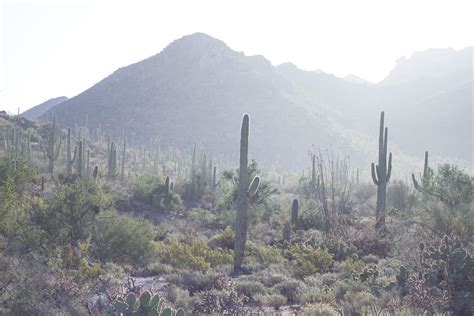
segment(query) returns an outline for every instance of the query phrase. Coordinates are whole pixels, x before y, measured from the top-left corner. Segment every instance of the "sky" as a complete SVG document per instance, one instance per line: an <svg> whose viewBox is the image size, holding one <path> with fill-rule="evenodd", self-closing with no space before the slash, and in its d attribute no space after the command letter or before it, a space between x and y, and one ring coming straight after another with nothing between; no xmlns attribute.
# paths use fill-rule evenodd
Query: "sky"
<svg viewBox="0 0 474 316"><path fill-rule="evenodd" d="M251 0L225 1L221 0L125 1L14 1L0 0L0 110L16 112L18 107L23 111L48 99L59 96L73 97L90 87L119 68L144 59L158 53L175 39L197 32L203 32L224 41L233 49L249 55L263 55L275 65L290 61L305 70L320 70L342 77L352 73L371 82L378 82L388 75L398 59L404 56L409 57L413 52L434 48L461 48L474 45L473 1L400 0L396 1L341 0L325 1L289 1Z"/></svg>

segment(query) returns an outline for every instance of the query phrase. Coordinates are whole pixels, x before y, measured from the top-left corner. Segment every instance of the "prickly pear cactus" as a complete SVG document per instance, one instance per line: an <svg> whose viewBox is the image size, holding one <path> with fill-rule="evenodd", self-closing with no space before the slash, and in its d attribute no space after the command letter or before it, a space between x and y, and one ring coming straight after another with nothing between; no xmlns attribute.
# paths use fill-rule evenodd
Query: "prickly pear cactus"
<svg viewBox="0 0 474 316"><path fill-rule="evenodd" d="M184 310L181 309L175 310L169 307L164 307L164 301L157 295L153 295L150 291L146 291L141 294L139 298L133 293L128 294L125 299L119 297L115 303L115 311L118 315L129 316L185 316Z"/></svg>

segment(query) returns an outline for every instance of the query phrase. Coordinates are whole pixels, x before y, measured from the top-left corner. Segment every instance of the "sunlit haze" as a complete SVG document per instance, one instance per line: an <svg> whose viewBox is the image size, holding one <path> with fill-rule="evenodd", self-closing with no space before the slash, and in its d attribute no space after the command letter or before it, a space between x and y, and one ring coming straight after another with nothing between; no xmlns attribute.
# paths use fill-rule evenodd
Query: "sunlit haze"
<svg viewBox="0 0 474 316"><path fill-rule="evenodd" d="M203 1L97 2L23 2L4 1L0 7L1 29L0 109L15 112L18 107L23 111L50 98L61 96L73 97L99 81L118 68L144 59L159 52L174 40L191 33L202 32L224 41L233 49L249 55L263 55L275 65L290 61L305 70L320 70L342 77L353 74L375 83L386 77L399 58L420 50L451 47L457 49L473 45L474 7L471 1L260 1L241 1Z"/></svg>

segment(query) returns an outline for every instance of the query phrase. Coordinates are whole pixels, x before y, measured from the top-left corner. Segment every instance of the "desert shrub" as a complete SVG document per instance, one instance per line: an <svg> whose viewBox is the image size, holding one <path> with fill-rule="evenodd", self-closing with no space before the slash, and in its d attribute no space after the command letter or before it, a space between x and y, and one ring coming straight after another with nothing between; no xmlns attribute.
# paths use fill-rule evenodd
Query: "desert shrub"
<svg viewBox="0 0 474 316"><path fill-rule="evenodd" d="M2 157L0 160L0 186L2 186L9 177L13 180L15 191L20 194L24 192L30 185L36 175L36 170L25 160L20 158L16 159L12 159L7 157Z"/></svg>
<svg viewBox="0 0 474 316"><path fill-rule="evenodd" d="M246 299L244 295L238 293L235 288L235 284L233 280L220 274L217 281L220 286L197 294L197 301L193 310L194 313L202 313L210 315L213 314L220 314L224 313L231 314L238 314L242 309Z"/></svg>
<svg viewBox="0 0 474 316"><path fill-rule="evenodd" d="M324 303L315 303L313 304L309 304L302 307L302 314L305 315L326 316L335 316L339 314L329 305Z"/></svg>
<svg viewBox="0 0 474 316"><path fill-rule="evenodd" d="M384 237L380 236L377 232L370 227L366 227L359 231L348 241L358 249L358 254L364 256L372 254L373 255L384 258L388 256L392 250L393 246L393 242L388 237Z"/></svg>
<svg viewBox="0 0 474 316"><path fill-rule="evenodd" d="M321 273L329 271L333 264L332 256L329 252L318 247L314 247L307 244L299 243L291 246L286 253L287 258L290 260L294 267L295 271L298 276L303 278L307 276L311 275L315 273Z"/></svg>
<svg viewBox="0 0 474 316"><path fill-rule="evenodd" d="M171 283L179 287L188 291L191 296L199 292L207 291L215 288L220 289L222 288L221 280L222 278L222 274L213 272L203 273L198 271L188 270L184 270L179 273L173 273L165 275L165 279Z"/></svg>
<svg viewBox="0 0 474 316"><path fill-rule="evenodd" d="M266 293L267 289L266 288L261 282L253 280L237 279L236 284L236 288L237 292L243 295L248 298L249 302L255 302L257 296L261 294Z"/></svg>
<svg viewBox="0 0 474 316"><path fill-rule="evenodd" d="M390 184L387 188L387 207L392 208L398 210L411 210L415 204L416 200L416 197L412 189L404 182L400 180L396 180Z"/></svg>
<svg viewBox="0 0 474 316"><path fill-rule="evenodd" d="M323 214L321 209L315 205L312 207L307 206L301 210L301 214L299 216L298 223L298 227L303 230L314 229L322 231L326 228L327 222Z"/></svg>
<svg viewBox="0 0 474 316"><path fill-rule="evenodd" d="M348 258L354 256L352 255L357 254L358 250L354 245L346 243L344 240L340 239L332 238L329 238L320 243L321 248L326 250L333 255L333 259L337 261L342 261Z"/></svg>
<svg viewBox="0 0 474 316"><path fill-rule="evenodd" d="M218 233L211 237L208 243L208 244L211 248L215 248L218 247L224 249L233 250L234 246L234 239L235 233L231 226L227 226L224 230Z"/></svg>
<svg viewBox="0 0 474 316"><path fill-rule="evenodd" d="M120 264L128 264L136 266L140 265L144 265L152 259L154 252L153 244L156 233L154 225L147 220L141 219L137 219L127 216L118 215L112 212L106 212L101 215L94 227L93 241L95 246L93 250L94 256L102 262L112 262Z"/></svg>
<svg viewBox="0 0 474 316"><path fill-rule="evenodd" d="M335 304L338 309L343 311L344 314L361 314L368 313L370 309L376 301L376 298L365 285L359 282L351 280L341 280L336 282L334 286L335 300Z"/></svg>
<svg viewBox="0 0 474 316"><path fill-rule="evenodd" d="M32 215L32 221L42 232L43 237L48 244L53 245L64 245L70 243L75 243L79 240L85 240L91 232L96 216L102 211L109 209L111 205L110 199L105 193L100 183L92 180L85 180L78 178L71 183L61 185L53 197L47 200L45 204L37 204L33 210Z"/></svg>
<svg viewBox="0 0 474 316"><path fill-rule="evenodd" d="M280 283L285 281L288 277L287 277L290 273L290 271L285 269L280 265L272 265L267 268L256 272L250 276L243 276L242 278L246 280L253 281L257 281L263 283L267 287L272 287Z"/></svg>
<svg viewBox="0 0 474 316"><path fill-rule="evenodd" d="M303 287L304 287L304 283L301 281L293 279L288 279L275 286L275 288L279 293L287 298L288 302L293 303L299 303L300 292Z"/></svg>
<svg viewBox="0 0 474 316"><path fill-rule="evenodd" d="M258 303L264 306L268 306L272 307L276 310L278 310L283 306L287 304L287 298L284 296L280 294L263 294L265 295L261 295L257 296L256 301L257 299Z"/></svg>
<svg viewBox="0 0 474 316"><path fill-rule="evenodd" d="M472 304L474 301L474 263L473 256L463 246L459 239L451 239L446 235L441 242L437 242L430 246L420 245L421 253L419 267L413 273L418 272L418 279L408 278L408 283L405 285L402 281L407 279L398 277L400 287L405 288L408 294L407 298L412 304L424 300L426 304L425 310L429 310L430 306L443 305L443 301L446 301L446 305L453 311L461 315L471 312Z"/></svg>
<svg viewBox="0 0 474 316"><path fill-rule="evenodd" d="M134 179L132 186L132 192L134 199L135 199L143 203L151 205L153 196L153 191L164 182L163 178L157 174L142 174Z"/></svg>
<svg viewBox="0 0 474 316"><path fill-rule="evenodd" d="M14 177L8 176L8 178L4 180L2 185L0 185L0 241L4 238L8 240L16 239L30 229L27 226L27 202L26 198L17 192L15 188L15 182Z"/></svg>
<svg viewBox="0 0 474 316"><path fill-rule="evenodd" d="M429 210L424 221L440 236L446 235L451 236L457 235L465 240L471 240L474 235L474 212L472 212L472 208L473 188L474 178L465 173L455 166L445 164L439 167L437 173L431 181L429 186L422 191Z"/></svg>
<svg viewBox="0 0 474 316"><path fill-rule="evenodd" d="M356 257L358 256L354 256L354 257L349 258L342 262L339 267L342 272L343 272L348 276L354 276L360 274L363 270L365 266L365 263L361 260Z"/></svg>
<svg viewBox="0 0 474 316"><path fill-rule="evenodd" d="M208 210L199 208L193 208L187 212L187 217L191 220L197 222L201 225L205 227L211 227L209 228L215 227L218 221L218 217L212 212Z"/></svg>
<svg viewBox="0 0 474 316"><path fill-rule="evenodd" d="M165 293L167 300L171 302L174 306L178 308L182 308L185 310L190 310L191 308L191 299L189 294L189 290L183 289L174 285L169 286L165 288Z"/></svg>
<svg viewBox="0 0 474 316"><path fill-rule="evenodd" d="M162 263L168 264L177 269L192 269L204 272L208 272L210 268L218 265L229 264L233 261L232 253L228 250L217 248L214 249L210 248L204 240L197 237L191 237L184 241L180 241L175 238L171 238L166 242L156 242L156 249Z"/></svg>
<svg viewBox="0 0 474 316"><path fill-rule="evenodd" d="M272 246L267 246L263 244L249 243L249 251L250 255L254 257L257 262L265 266L273 264L279 264L283 262L284 258L279 248Z"/></svg>

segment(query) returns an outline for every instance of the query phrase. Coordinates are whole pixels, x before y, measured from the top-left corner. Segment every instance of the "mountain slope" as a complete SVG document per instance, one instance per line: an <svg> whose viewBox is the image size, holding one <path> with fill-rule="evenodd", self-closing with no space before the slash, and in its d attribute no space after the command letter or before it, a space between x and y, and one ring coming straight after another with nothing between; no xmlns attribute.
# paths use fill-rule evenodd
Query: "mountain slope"
<svg viewBox="0 0 474 316"><path fill-rule="evenodd" d="M432 66L417 66L423 59L423 53L415 54L415 58L399 64L387 79L378 84L362 84L320 72L303 71L288 63L275 67L262 56L248 56L232 50L223 42L199 32L174 41L160 53L142 61L119 69L89 89L51 109L50 113L59 117L62 125L87 124L92 129L100 127L115 136L124 134L140 143L149 143L151 137L159 138L163 145L171 145L188 150L196 140L202 142L206 149L215 155L237 155L240 120L243 113L248 112L251 117L251 155L268 166L283 166L295 169L308 164L308 150L314 145L322 149L331 148L337 153L350 154L354 165L364 167L375 158L379 110L385 109L394 158L402 160L403 152L418 156L426 149L435 151L434 155L453 157L469 161L472 155L466 146L466 142L472 144L472 135L467 133L472 124L472 95L468 91L472 81L472 66L459 61L458 51L440 55L451 61L440 61L442 72L431 71ZM430 69L418 77L412 69ZM450 62L455 63L451 71L446 71ZM419 138L413 138L414 130Z"/></svg>
<svg viewBox="0 0 474 316"><path fill-rule="evenodd" d="M37 119L53 107L67 100L68 100L68 98L64 96L60 96L62 97L53 98L46 101L40 104L35 106L24 112L21 115L31 120Z"/></svg>
<svg viewBox="0 0 474 316"><path fill-rule="evenodd" d="M251 114L251 155L264 163L299 167L307 158L306 154L312 143L328 147L337 133L320 114L314 115L293 101L291 86L266 59L260 56L247 56L232 50L222 42L203 34L194 34L173 42L159 54L140 62L120 69L94 86L75 97L54 108L51 112L60 118L61 124L69 126L88 123L89 128L101 127L118 136L124 131L128 135L136 135L135 141L147 143L151 137L158 137L163 145L172 145L188 150L195 141L199 141L213 154L232 154L237 153L240 121L244 112ZM299 155L288 155L293 152Z"/></svg>

